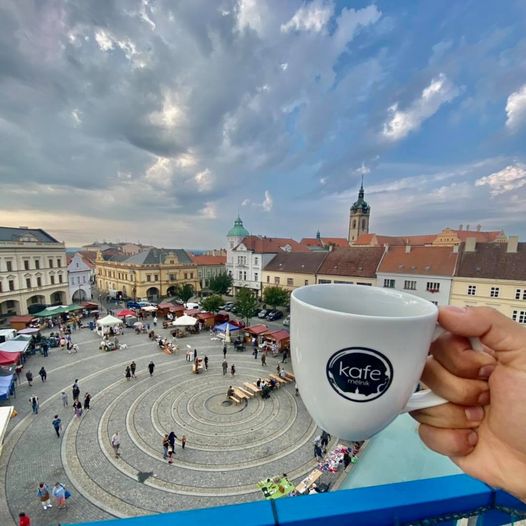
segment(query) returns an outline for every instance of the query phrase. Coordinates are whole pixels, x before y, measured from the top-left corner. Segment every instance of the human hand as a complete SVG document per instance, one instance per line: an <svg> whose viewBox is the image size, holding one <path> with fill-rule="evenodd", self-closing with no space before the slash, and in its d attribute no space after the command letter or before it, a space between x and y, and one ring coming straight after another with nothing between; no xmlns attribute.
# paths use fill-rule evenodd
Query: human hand
<svg viewBox="0 0 526 526"><path fill-rule="evenodd" d="M462 308L449 306L440 309L439 322L446 332L432 344L429 357L421 379L431 390L451 402L440 406L413 412L412 416L420 423L419 430L420 437L430 449L448 456L466 473L493 486L503 489L526 501L526 442L523 437L526 426L526 328L507 318L493 309L484 307ZM482 353L473 351L467 337L479 337L487 352Z"/></svg>

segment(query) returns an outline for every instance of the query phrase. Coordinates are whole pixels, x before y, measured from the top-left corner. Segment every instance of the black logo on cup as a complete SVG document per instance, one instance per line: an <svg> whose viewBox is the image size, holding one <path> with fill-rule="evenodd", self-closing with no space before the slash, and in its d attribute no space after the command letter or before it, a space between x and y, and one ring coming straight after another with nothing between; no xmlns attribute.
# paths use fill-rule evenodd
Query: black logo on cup
<svg viewBox="0 0 526 526"><path fill-rule="evenodd" d="M378 398L386 392L392 382L393 370L391 362L381 353L371 349L359 347L349 347L341 350L332 355L327 364L326 369L327 378L335 391L346 399L357 402L367 402Z"/></svg>

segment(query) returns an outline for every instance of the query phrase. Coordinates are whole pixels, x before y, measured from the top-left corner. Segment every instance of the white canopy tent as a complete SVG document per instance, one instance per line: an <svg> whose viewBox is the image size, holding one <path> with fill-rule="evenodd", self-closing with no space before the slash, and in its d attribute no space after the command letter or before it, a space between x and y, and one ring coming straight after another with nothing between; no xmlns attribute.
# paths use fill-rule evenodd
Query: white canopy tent
<svg viewBox="0 0 526 526"><path fill-rule="evenodd" d="M113 327L123 324L123 320L113 316L108 315L103 318L101 318L96 321L97 329L97 333L101 335L106 334L112 326Z"/></svg>
<svg viewBox="0 0 526 526"><path fill-rule="evenodd" d="M198 321L197 319L191 316L185 315L182 316L177 318L172 324L175 326L181 327L190 326L195 326L195 325Z"/></svg>

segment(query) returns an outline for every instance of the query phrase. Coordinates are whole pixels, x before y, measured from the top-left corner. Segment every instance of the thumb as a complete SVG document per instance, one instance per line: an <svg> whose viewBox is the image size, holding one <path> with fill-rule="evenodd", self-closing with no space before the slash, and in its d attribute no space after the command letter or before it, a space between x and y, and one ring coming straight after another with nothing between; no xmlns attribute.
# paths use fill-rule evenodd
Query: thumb
<svg viewBox="0 0 526 526"><path fill-rule="evenodd" d="M456 335L466 337L478 337L483 344L497 352L525 351L526 347L526 329L492 308L486 307L465 307L447 306L439 308L439 323L445 329Z"/></svg>

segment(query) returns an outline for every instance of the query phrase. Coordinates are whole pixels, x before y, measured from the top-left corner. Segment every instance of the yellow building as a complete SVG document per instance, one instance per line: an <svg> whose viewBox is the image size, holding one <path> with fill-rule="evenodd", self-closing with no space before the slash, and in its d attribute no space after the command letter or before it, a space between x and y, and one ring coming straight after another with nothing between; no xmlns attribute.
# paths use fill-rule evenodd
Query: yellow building
<svg viewBox="0 0 526 526"><path fill-rule="evenodd" d="M488 306L494 308L508 317L522 324L526 324L526 243L518 243L518 237L510 236L508 243L478 243L472 238L468 239L461 254L457 272L452 284L450 304L460 306Z"/></svg>
<svg viewBox="0 0 526 526"><path fill-rule="evenodd" d="M189 255L182 249L169 250L165 249L150 248L132 256L120 254L105 256L100 252L97 253L96 266L97 285L100 294L105 294L115 297L121 295L126 298L137 299L146 298L157 302L160 298L174 295L176 286L191 284L196 292L200 292L200 286L197 265L193 263Z"/></svg>

